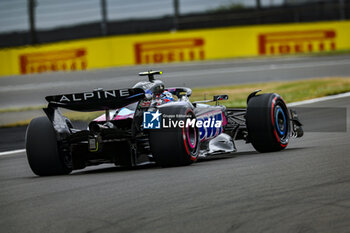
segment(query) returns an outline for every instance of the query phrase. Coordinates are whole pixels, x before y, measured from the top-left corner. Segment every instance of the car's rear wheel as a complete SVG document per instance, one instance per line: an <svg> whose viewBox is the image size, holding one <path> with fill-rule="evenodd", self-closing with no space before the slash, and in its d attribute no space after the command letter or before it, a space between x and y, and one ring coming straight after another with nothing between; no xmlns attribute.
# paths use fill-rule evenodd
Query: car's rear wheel
<svg viewBox="0 0 350 233"><path fill-rule="evenodd" d="M277 151L285 149L288 144L290 136L290 120L287 107L284 101L278 94L271 93L253 96L253 97L249 99L247 108L246 121L249 139L256 150L260 152L268 152Z"/></svg>
<svg viewBox="0 0 350 233"><path fill-rule="evenodd" d="M27 128L25 140L26 140L26 146L27 158L30 166L33 172L37 175L41 176L56 175L69 174L72 170L69 165L64 156L59 152L58 145L56 137L56 133L54 129L52 124L47 117L39 117L32 120Z"/></svg>
<svg viewBox="0 0 350 233"><path fill-rule="evenodd" d="M198 128L194 125L186 124L188 118L191 122L191 120L196 119L194 113L190 108L183 106L171 106L173 107L159 109L163 115L177 115L177 117L171 118L174 121L184 121L185 124L183 128L179 127L174 127L150 130L149 133L151 150L155 160L157 164L163 167L176 166L181 166L188 165L192 163L197 159L199 152L199 133Z"/></svg>

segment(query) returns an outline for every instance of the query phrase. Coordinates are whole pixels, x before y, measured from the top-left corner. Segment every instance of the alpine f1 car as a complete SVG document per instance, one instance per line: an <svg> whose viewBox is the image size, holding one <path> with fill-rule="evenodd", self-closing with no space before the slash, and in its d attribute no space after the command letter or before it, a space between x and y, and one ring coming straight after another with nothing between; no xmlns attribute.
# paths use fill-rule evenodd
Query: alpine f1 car
<svg viewBox="0 0 350 233"><path fill-rule="evenodd" d="M90 92L47 96L48 106L44 110L47 116L33 119L28 126L26 134L26 148L28 161L33 172L39 176L67 174L74 170L104 163L113 163L118 166L135 166L147 163L155 163L163 167L189 165L199 158L219 155L236 151L235 140L242 140L252 144L255 149L260 152L266 152L279 151L285 149L291 137L300 137L304 134L301 125L295 112L288 109L280 95L272 93L266 94L260 94L256 91L247 96L247 109L235 108L229 109L222 105L218 101L229 99L227 95L217 95L211 100L192 102L189 99L193 91L186 87L177 87L165 88L163 82L154 78L161 71L148 71L138 74L142 76L148 76L148 81L137 83L133 88L113 90L96 89ZM102 116L90 122L87 128L83 129L75 128L70 120L61 114L59 108L63 108L76 111L106 111ZM216 106L207 104L211 101L216 102Z"/></svg>

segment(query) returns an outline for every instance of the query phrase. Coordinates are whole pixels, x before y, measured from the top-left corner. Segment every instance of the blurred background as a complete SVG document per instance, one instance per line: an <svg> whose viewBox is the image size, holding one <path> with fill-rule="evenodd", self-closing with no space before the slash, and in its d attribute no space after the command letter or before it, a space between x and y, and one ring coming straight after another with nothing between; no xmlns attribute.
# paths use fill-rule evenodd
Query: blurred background
<svg viewBox="0 0 350 233"><path fill-rule="evenodd" d="M125 1L121 0L78 0L74 1L66 0L57 1L53 0L0 0L0 48L77 39L114 35L169 31L243 25L267 24L340 20L350 19L350 0L214 0L150 0L146 1L138 0Z"/></svg>
<svg viewBox="0 0 350 233"><path fill-rule="evenodd" d="M32 118L42 113L41 108L47 104L44 97L61 93L73 93L89 91L95 88L114 89L132 86L143 78L137 76L138 72L153 69L164 70L163 79L167 86L186 86L194 89L192 99L202 99L214 94L207 88L215 86L230 86L230 101L226 102L227 106L246 106L246 97L251 91L262 88L262 83L270 83L263 89L283 94L287 102L291 102L350 91L350 55L350 0L147 0L75 0L0 0L0 126L21 122L25 124ZM313 81L307 86L302 80L312 78L341 78ZM284 87L275 82L296 82L283 93ZM238 85L257 84L243 87ZM223 88L214 88L220 92Z"/></svg>
<svg viewBox="0 0 350 233"><path fill-rule="evenodd" d="M38 0L0 0L0 222L0 232L117 232L166 232L170 231L199 232L271 232L349 232L350 187L349 183L350 99L350 0ZM225 159L196 165L192 168L114 170L111 166L93 172L93 168L68 176L33 179L25 154L25 139L26 127L33 118L46 115L42 109L48 106L44 96L72 93L90 92L98 87L107 90L133 87L136 83L147 79L136 74L150 69L164 71L163 75L156 78L164 81L166 87L186 86L193 89L192 100L212 99L213 95L228 94L230 100L219 102L227 107L246 107L248 95L257 89L280 94L286 102L298 107L297 111L305 131L304 137L291 143L285 152L261 155L243 141L237 143L238 153ZM98 112L72 112L61 109L75 127L86 129L88 122L104 113ZM330 96L327 101L317 102L315 98Z"/></svg>

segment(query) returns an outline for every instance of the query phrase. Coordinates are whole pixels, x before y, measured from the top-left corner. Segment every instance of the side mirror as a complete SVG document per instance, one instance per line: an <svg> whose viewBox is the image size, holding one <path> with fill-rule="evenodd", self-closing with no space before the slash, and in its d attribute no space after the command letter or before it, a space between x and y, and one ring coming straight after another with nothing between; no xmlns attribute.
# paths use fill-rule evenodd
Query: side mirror
<svg viewBox="0 0 350 233"><path fill-rule="evenodd" d="M217 96L213 96L213 101L226 100L228 100L228 95L215 95Z"/></svg>
<svg viewBox="0 0 350 233"><path fill-rule="evenodd" d="M228 95L215 95L217 96L213 96L213 100L208 100L196 101L192 103L194 104L201 103L216 102L216 105L218 105L218 101L223 100L228 100Z"/></svg>

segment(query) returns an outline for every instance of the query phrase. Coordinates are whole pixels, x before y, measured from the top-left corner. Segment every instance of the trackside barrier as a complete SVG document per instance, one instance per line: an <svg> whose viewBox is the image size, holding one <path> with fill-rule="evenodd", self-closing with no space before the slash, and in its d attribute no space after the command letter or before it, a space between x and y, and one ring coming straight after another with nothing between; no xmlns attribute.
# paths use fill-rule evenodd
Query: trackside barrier
<svg viewBox="0 0 350 233"><path fill-rule="evenodd" d="M0 76L48 72L53 71L64 71L94 69L138 64L159 63L228 58L238 57L269 56L288 54L300 54L327 51L335 51L350 50L350 21L334 21L330 22L270 25L221 28L160 33L153 33L134 35L116 36L94 39L88 39L42 45L0 50Z"/></svg>

